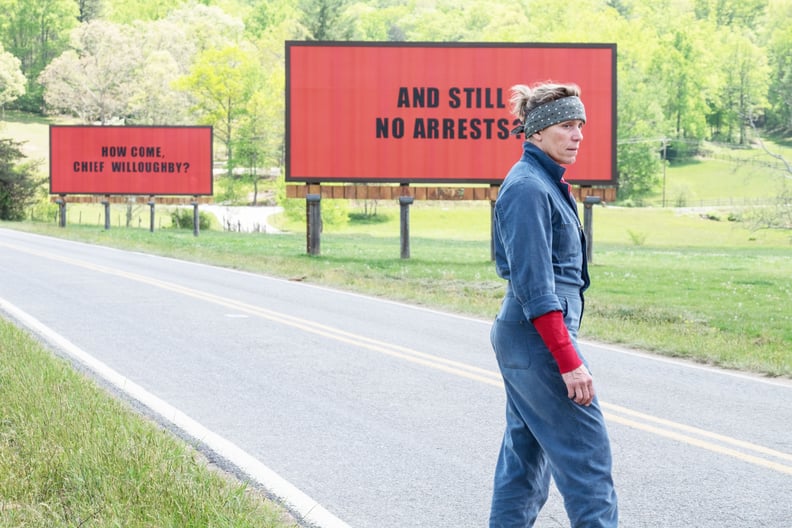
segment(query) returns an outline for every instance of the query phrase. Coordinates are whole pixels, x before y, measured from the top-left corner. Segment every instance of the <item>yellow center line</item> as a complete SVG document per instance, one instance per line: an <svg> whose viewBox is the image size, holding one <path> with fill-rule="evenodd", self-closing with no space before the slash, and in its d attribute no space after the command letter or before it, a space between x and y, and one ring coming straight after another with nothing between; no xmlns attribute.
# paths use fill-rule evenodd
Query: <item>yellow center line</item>
<svg viewBox="0 0 792 528"><path fill-rule="evenodd" d="M666 427L678 429L682 431L712 439L717 441L733 445L741 448L788 461L792 461L792 454L781 452L762 446L698 428L682 424L636 411L620 406L608 403L601 403L601 407L606 410L638 418L645 421L657 423Z"/></svg>
<svg viewBox="0 0 792 528"><path fill-rule="evenodd" d="M606 412L603 413L607 420L657 435L675 440L679 442L698 447L713 452L728 456L742 461L786 474L792 475L792 466L788 466L777 462L742 452L703 440L636 421ZM752 449L754 449L761 446L753 446Z"/></svg>
<svg viewBox="0 0 792 528"><path fill-rule="evenodd" d="M265 308L141 275L84 261L5 243L0 245L22 252L73 265L78 267L124 278L197 299L209 302L330 339L362 348L478 382L501 388L503 384L500 373L356 334L309 320L270 310ZM792 461L792 455L751 443L632 410L621 406L600 401L606 420L674 440L782 473L792 474L792 466L733 449L692 435L698 436L778 459ZM683 434L672 429L689 433Z"/></svg>

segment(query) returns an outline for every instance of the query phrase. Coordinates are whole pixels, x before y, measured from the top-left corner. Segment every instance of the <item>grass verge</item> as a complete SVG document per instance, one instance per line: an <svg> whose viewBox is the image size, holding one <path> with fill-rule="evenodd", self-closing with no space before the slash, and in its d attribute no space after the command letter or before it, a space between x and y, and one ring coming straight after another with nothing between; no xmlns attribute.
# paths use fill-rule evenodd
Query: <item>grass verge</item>
<svg viewBox="0 0 792 528"><path fill-rule="evenodd" d="M65 361L57 359L21 331L6 321L0 320L0 505L0 526L7 527L216 527L285 528L294 526L277 507L265 501L252 490L214 470L191 448L153 423L135 414L76 372Z"/></svg>

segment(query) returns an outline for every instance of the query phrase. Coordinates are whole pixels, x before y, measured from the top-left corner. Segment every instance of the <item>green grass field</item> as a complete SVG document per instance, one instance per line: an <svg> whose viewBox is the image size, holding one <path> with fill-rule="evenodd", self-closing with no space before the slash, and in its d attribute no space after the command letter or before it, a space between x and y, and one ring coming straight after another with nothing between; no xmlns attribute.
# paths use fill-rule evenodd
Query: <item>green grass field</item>
<svg viewBox="0 0 792 528"><path fill-rule="evenodd" d="M789 142L765 139L755 143L750 148L730 148L715 144L704 144L702 151L705 157L672 163L665 172L665 185L658 188L656 195L649 200L653 205L662 205L665 190L665 205L669 207L745 207L773 199L790 186L790 174L783 162L773 156L783 156L787 161L792 160L792 148Z"/></svg>

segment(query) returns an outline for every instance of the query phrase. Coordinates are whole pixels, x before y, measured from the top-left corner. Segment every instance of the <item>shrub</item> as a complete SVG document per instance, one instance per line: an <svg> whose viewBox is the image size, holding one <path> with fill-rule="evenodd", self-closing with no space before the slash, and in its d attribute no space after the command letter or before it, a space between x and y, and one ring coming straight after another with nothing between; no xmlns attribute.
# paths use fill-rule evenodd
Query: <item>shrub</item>
<svg viewBox="0 0 792 528"><path fill-rule="evenodd" d="M193 219L194 215L192 208L179 208L171 212L171 221L174 228L181 229L194 229L194 223ZM199 211L199 230L208 230L211 226L211 218L209 214Z"/></svg>
<svg viewBox="0 0 792 528"><path fill-rule="evenodd" d="M637 246L641 246L644 245L648 235L645 233L636 232L628 229L627 231L630 238L633 244Z"/></svg>
<svg viewBox="0 0 792 528"><path fill-rule="evenodd" d="M35 202L36 192L41 183L36 177L39 162L24 161L25 157L21 150L22 143L9 139L0 139L0 219L5 220L17 221L25 218L25 210L27 206Z"/></svg>
<svg viewBox="0 0 792 528"><path fill-rule="evenodd" d="M43 222L57 221L59 210L58 205L50 201L46 195L28 209L31 220L36 221L45 221Z"/></svg>
<svg viewBox="0 0 792 528"><path fill-rule="evenodd" d="M286 198L286 185L284 176L280 175L276 182L276 197L278 205L282 207L284 211L284 215L292 221L307 222L306 207L306 200L301 198ZM322 225L337 227L342 227L349 223L349 200L341 199L322 199L320 203Z"/></svg>

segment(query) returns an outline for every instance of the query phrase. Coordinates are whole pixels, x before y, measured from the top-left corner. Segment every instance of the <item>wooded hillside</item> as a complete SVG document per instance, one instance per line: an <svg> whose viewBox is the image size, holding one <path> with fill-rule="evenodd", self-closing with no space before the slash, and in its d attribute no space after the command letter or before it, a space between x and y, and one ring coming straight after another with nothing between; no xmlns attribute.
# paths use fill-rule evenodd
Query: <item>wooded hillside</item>
<svg viewBox="0 0 792 528"><path fill-rule="evenodd" d="M69 113L86 123L167 124L211 124L228 157L229 175L235 166L281 167L282 163L284 99L284 40L616 43L618 56L618 154L620 197L642 198L656 189L662 168L663 145L670 157L694 151L702 140L747 145L758 132L789 136L792 125L792 1L776 0L582 0L572 3L517 0L211 0L198 2L169 0L0 0L0 105L31 112Z"/></svg>

